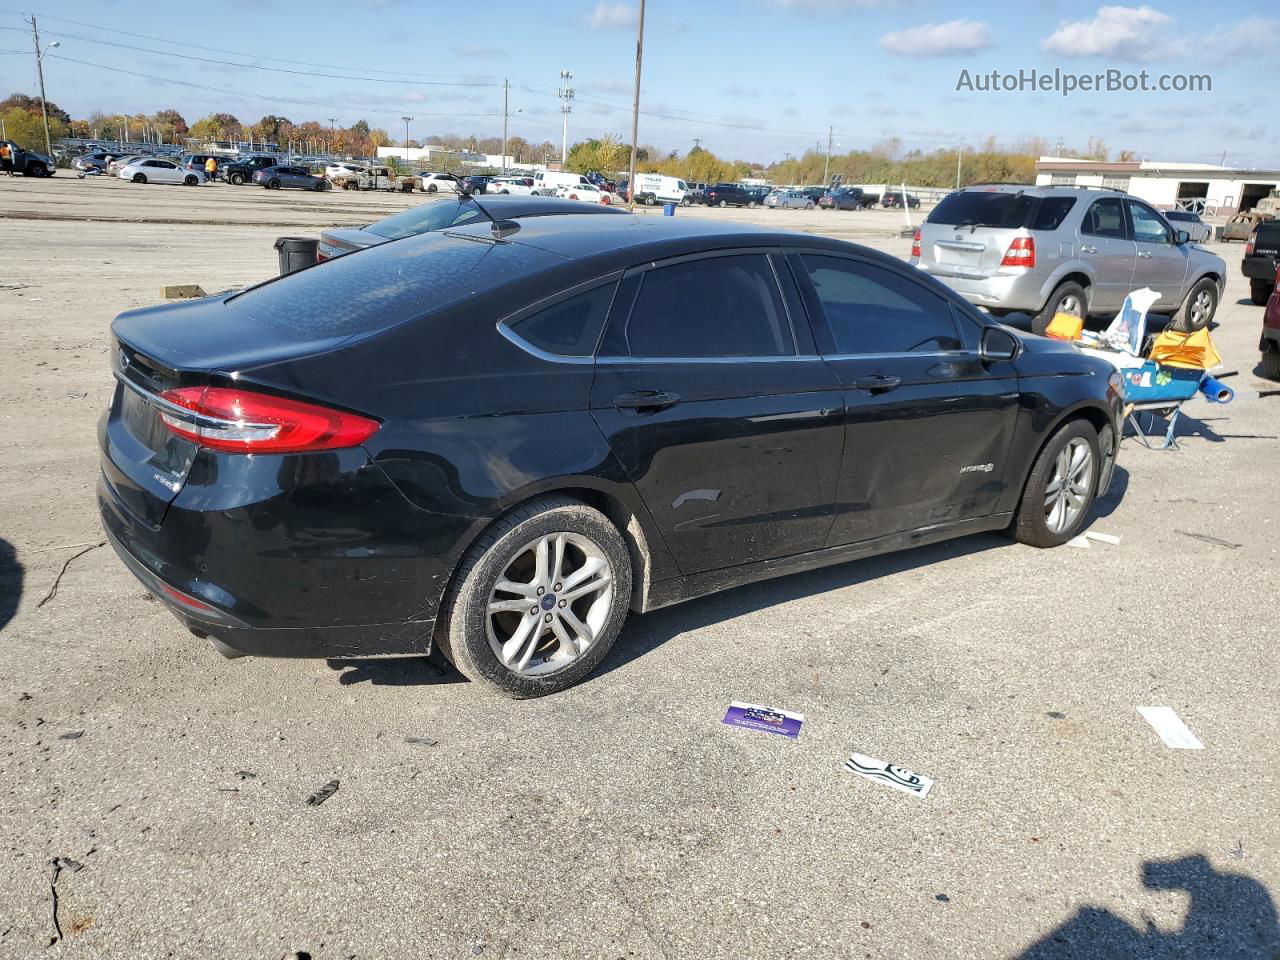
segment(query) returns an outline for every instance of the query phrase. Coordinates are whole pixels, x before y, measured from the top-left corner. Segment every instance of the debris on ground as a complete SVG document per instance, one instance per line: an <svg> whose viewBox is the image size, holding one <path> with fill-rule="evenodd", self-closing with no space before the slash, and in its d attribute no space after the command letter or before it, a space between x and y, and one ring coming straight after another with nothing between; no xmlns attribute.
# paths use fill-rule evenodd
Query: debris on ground
<svg viewBox="0 0 1280 960"><path fill-rule="evenodd" d="M1168 747L1178 749L1203 749L1203 744L1171 707L1163 706L1137 707L1139 713L1156 731Z"/></svg>
<svg viewBox="0 0 1280 960"><path fill-rule="evenodd" d="M426 746L434 746L438 744L436 740L424 737L412 736L406 736L403 741L407 744Z"/></svg>
<svg viewBox="0 0 1280 960"><path fill-rule="evenodd" d="M1214 536L1180 530L1174 530L1180 534L1202 542L1231 549L1239 549L1243 544L1231 542Z"/></svg>
<svg viewBox="0 0 1280 960"><path fill-rule="evenodd" d="M307 798L306 804L310 806L318 806L322 804L339 789L339 782L336 778L329 781L322 787Z"/></svg>
<svg viewBox="0 0 1280 960"><path fill-rule="evenodd" d="M71 562L89 552L105 545L106 540L98 541L74 554L65 561L47 594L37 605L37 609L42 607L56 596L62 578L66 572Z"/></svg>
<svg viewBox="0 0 1280 960"><path fill-rule="evenodd" d="M1089 549L1090 545L1088 538L1084 535L1079 535L1067 541L1067 545L1074 548Z"/></svg>
<svg viewBox="0 0 1280 960"><path fill-rule="evenodd" d="M903 767L883 762L865 755L854 753L843 763L845 769L864 778L885 784L895 789L915 795L924 800L936 781L923 775L915 773Z"/></svg>
<svg viewBox="0 0 1280 960"><path fill-rule="evenodd" d="M82 730L72 730L74 731L69 731L59 736L58 739L63 740L76 740L82 737L86 731Z"/></svg>
<svg viewBox="0 0 1280 960"><path fill-rule="evenodd" d="M805 715L760 705L738 702L731 703L721 723L760 731L778 734L794 739L798 737Z"/></svg>
<svg viewBox="0 0 1280 960"><path fill-rule="evenodd" d="M1092 531L1087 531L1084 536L1089 540L1115 546L1119 545L1121 541L1120 536Z"/></svg>
<svg viewBox="0 0 1280 960"><path fill-rule="evenodd" d="M199 285L191 284L178 284L176 285L166 285L161 288L161 296L165 299L186 299L201 298L207 295Z"/></svg>
<svg viewBox="0 0 1280 960"><path fill-rule="evenodd" d="M59 921L59 903L57 889L57 885L60 875L63 870L73 873L77 872L84 867L81 863L66 857L55 857L49 862L53 869L50 881L50 887L52 902L52 920L55 934L48 945L52 945L62 940L63 936Z"/></svg>
<svg viewBox="0 0 1280 960"><path fill-rule="evenodd" d="M1061 720L1067 718L1067 714L1063 712L1057 711L1048 711L1046 714L1049 718Z"/></svg>
<svg viewBox="0 0 1280 960"><path fill-rule="evenodd" d="M257 774L253 772L245 770L239 770L235 772L235 776L240 780L255 779L257 778Z"/></svg>

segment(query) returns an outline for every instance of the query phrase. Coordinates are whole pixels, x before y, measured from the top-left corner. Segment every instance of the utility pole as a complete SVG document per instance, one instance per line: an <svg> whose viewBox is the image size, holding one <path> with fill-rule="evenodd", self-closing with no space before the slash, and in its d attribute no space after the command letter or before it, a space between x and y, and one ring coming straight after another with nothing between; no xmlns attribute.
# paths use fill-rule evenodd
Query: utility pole
<svg viewBox="0 0 1280 960"><path fill-rule="evenodd" d="M406 115L401 118L405 124L405 133L404 148L406 165L409 161L409 149L408 145L409 139L409 124L414 118Z"/></svg>
<svg viewBox="0 0 1280 960"><path fill-rule="evenodd" d="M42 113L46 147L46 153L52 156L52 149L42 64L44 55L51 49L60 45L60 41L55 41L42 52L40 48L38 29L36 18L33 14L29 22L32 27L40 92Z"/></svg>
<svg viewBox="0 0 1280 960"><path fill-rule="evenodd" d="M330 143L331 149L334 149L336 145L336 134L335 130L336 118L326 118L329 120L331 127L331 132Z"/></svg>
<svg viewBox="0 0 1280 960"><path fill-rule="evenodd" d="M563 120L561 164L563 170L567 162L567 129L569 116L572 108L572 103L575 93L573 89L566 84L573 78L572 71L565 69L560 72L561 81L566 85L560 88L557 95L564 101L561 108Z"/></svg>
<svg viewBox="0 0 1280 960"><path fill-rule="evenodd" d="M957 155L956 189L960 189L961 177L961 166L965 143L964 138L961 139Z"/></svg>
<svg viewBox="0 0 1280 960"><path fill-rule="evenodd" d="M829 130L826 153L826 158L824 166L824 183L829 183L829 170L833 141L833 127L829 126Z"/></svg>
<svg viewBox="0 0 1280 960"><path fill-rule="evenodd" d="M627 202L629 211L634 209L635 184L637 161L638 121L642 63L645 13L645 0L640 0L638 24L632 123Z"/></svg>
<svg viewBox="0 0 1280 960"><path fill-rule="evenodd" d="M503 137L502 138L501 161L502 171L505 176L508 170L507 159L508 124L509 114L509 81L504 77Z"/></svg>

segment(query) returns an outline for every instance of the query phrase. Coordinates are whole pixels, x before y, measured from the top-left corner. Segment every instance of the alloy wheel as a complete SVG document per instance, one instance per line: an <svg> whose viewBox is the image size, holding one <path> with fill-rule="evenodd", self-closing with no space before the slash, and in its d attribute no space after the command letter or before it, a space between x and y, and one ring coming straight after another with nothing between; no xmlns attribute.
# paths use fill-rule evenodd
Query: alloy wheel
<svg viewBox="0 0 1280 960"><path fill-rule="evenodd" d="M1208 289L1201 289L1196 295L1191 307L1190 313L1191 329L1200 329L1208 324L1212 316L1213 298Z"/></svg>
<svg viewBox="0 0 1280 960"><path fill-rule="evenodd" d="M601 548L588 537L575 533L559 532L538 537L521 549L504 570L490 594L485 614L487 636L493 653L504 667L519 675L544 675L562 670L589 650L606 624L613 603L614 578L610 562Z"/></svg>
<svg viewBox="0 0 1280 960"><path fill-rule="evenodd" d="M1046 525L1051 532L1060 535L1072 527L1088 504L1093 487L1094 469L1094 458L1088 441L1080 437L1074 437L1064 446L1055 459L1053 471L1046 485L1044 504Z"/></svg>
<svg viewBox="0 0 1280 960"><path fill-rule="evenodd" d="M1083 305L1080 299L1073 294L1068 294L1061 299L1058 304L1055 313L1064 313L1078 317L1083 315Z"/></svg>

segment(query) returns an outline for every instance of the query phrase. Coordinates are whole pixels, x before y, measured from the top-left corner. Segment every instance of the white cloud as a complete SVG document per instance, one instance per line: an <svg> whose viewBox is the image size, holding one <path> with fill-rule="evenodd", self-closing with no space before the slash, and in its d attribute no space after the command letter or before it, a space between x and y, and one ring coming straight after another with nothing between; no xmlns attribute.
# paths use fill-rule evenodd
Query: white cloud
<svg viewBox="0 0 1280 960"><path fill-rule="evenodd" d="M774 5L786 9L812 10L821 9L864 8L882 5L883 0L770 0Z"/></svg>
<svg viewBox="0 0 1280 960"><path fill-rule="evenodd" d="M600 0L588 18L589 26L593 29L609 29L630 28L636 26L638 18L638 13L636 8L625 2L607 2L607 0Z"/></svg>
<svg viewBox="0 0 1280 960"><path fill-rule="evenodd" d="M1104 56L1149 59L1170 51L1163 35L1164 27L1172 20L1169 16L1149 6L1144 5L1139 7L1107 6L1100 7L1092 19L1064 23L1040 44L1044 50L1070 57Z"/></svg>
<svg viewBox="0 0 1280 960"><path fill-rule="evenodd" d="M910 56L948 56L974 53L992 46L993 40L989 27L984 22L967 19L958 19L951 22L921 25L885 34L880 38L879 45L884 49L894 53Z"/></svg>
<svg viewBox="0 0 1280 960"><path fill-rule="evenodd" d="M1280 31L1280 20L1260 17L1245 20L1233 26L1215 31L1204 38L1202 48L1213 63L1228 63L1238 58L1247 57L1254 63L1259 55L1259 46L1260 38L1275 37Z"/></svg>

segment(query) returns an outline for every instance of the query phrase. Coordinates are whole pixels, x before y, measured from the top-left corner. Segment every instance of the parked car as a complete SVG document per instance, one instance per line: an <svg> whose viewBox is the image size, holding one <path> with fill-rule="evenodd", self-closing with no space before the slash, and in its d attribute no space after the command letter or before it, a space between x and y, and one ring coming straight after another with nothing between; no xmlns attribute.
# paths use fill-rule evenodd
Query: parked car
<svg viewBox="0 0 1280 960"><path fill-rule="evenodd" d="M1175 329L1194 330L1208 326L1216 311L1226 282L1226 263L1206 249L1190 243L1188 233L1172 228L1156 210L1141 200L1119 191L1047 186L989 185L969 187L950 193L930 212L913 240L911 260L925 272L943 281L971 302L984 307L998 317L1016 310L1032 314L1032 331L1042 333L1057 312L1080 316L1115 313L1131 290L1148 286L1160 295L1150 311L1174 314Z"/></svg>
<svg viewBox="0 0 1280 960"><path fill-rule="evenodd" d="M704 204L710 206L727 207L725 206L755 207L757 203L755 196L740 184L732 183L718 183L708 188L704 195Z"/></svg>
<svg viewBox="0 0 1280 960"><path fill-rule="evenodd" d="M1280 274L1273 278L1273 287L1264 312L1262 330L1259 346L1261 353L1261 363L1263 375L1272 380L1280 380L1280 285L1276 285L1280 278Z"/></svg>
<svg viewBox="0 0 1280 960"><path fill-rule="evenodd" d="M814 201L816 206L819 200L829 192L829 188L824 185L811 185L798 188L800 192L804 194Z"/></svg>
<svg viewBox="0 0 1280 960"><path fill-rule="evenodd" d="M472 193L477 194L486 194L489 183L495 178L485 175L470 175L463 178L463 183L470 188Z"/></svg>
<svg viewBox="0 0 1280 960"><path fill-rule="evenodd" d="M137 154L132 154L113 158L107 162L105 172L111 175L118 175L121 169L126 165L140 161L144 159L148 159L147 155Z"/></svg>
<svg viewBox="0 0 1280 960"><path fill-rule="evenodd" d="M797 190L774 191L767 196L764 202L765 206L771 209L790 208L812 209L815 205L814 201L807 195Z"/></svg>
<svg viewBox="0 0 1280 960"><path fill-rule="evenodd" d="M533 177L513 176L498 177L490 184L489 191L494 194L503 195L520 195L527 196L532 194L534 182Z"/></svg>
<svg viewBox="0 0 1280 960"><path fill-rule="evenodd" d="M1266 305L1275 287L1277 271L1280 267L1280 221L1273 220L1259 222L1247 244L1241 265L1243 275L1250 280L1251 300L1258 305Z"/></svg>
<svg viewBox="0 0 1280 960"><path fill-rule="evenodd" d="M747 190L754 200L757 205L763 205L768 196L772 193L772 188L765 186L748 186Z"/></svg>
<svg viewBox="0 0 1280 960"><path fill-rule="evenodd" d="M488 221L411 237L239 291L128 311L112 323L111 363L118 384L100 423L99 514L108 538L128 569L198 638L210 637L225 655L324 656L427 651L433 644L480 688L520 698L560 692L590 674L607 654L628 616L741 584L982 531L1004 530L1037 548L1061 545L1080 532L1114 472L1122 385L1114 366L1063 343L1009 331L925 274L878 251L822 237L685 218L578 216L527 219L500 241Z"/></svg>
<svg viewBox="0 0 1280 960"><path fill-rule="evenodd" d="M705 203L705 193L708 188L708 184L701 182L687 182L688 192L686 195L686 202L689 204L696 204L700 205ZM621 184L618 191L622 190Z"/></svg>
<svg viewBox="0 0 1280 960"><path fill-rule="evenodd" d="M1223 227L1222 241L1231 241L1235 240L1247 242L1257 224L1265 220L1275 219L1269 215L1259 213L1255 211L1247 211L1233 215Z"/></svg>
<svg viewBox="0 0 1280 960"><path fill-rule="evenodd" d="M76 157L72 162L72 166L83 173L92 170L105 172L109 163L117 155L107 152L95 152Z"/></svg>
<svg viewBox="0 0 1280 960"><path fill-rule="evenodd" d="M817 202L819 209L850 210L866 209L873 206L879 200L878 196L866 192L860 187L840 187L823 195Z"/></svg>
<svg viewBox="0 0 1280 960"><path fill-rule="evenodd" d="M883 195L881 199L881 205L886 208L902 208L904 194L900 191L888 192ZM908 208L918 208L921 202L917 196L907 193L905 195Z"/></svg>
<svg viewBox="0 0 1280 960"><path fill-rule="evenodd" d="M259 170L278 165L279 161L274 157L266 155L254 155L235 159L219 165L218 172L225 182L234 185L240 185L253 180L253 175Z"/></svg>
<svg viewBox="0 0 1280 960"><path fill-rule="evenodd" d="M460 192L461 181L455 175L447 173L434 173L426 172L419 175L422 190L427 193L448 192L456 193Z"/></svg>
<svg viewBox="0 0 1280 960"><path fill-rule="evenodd" d="M171 161L151 158L139 158L120 168L116 175L121 179L138 184L154 183L196 186L203 184L208 181L203 171L185 168Z"/></svg>
<svg viewBox="0 0 1280 960"><path fill-rule="evenodd" d="M427 201L366 226L357 228L333 228L322 232L317 253L319 260L331 259L354 251L419 234L486 220L479 206L475 202L459 197L447 196L435 201ZM497 219L523 221L529 218L573 214L598 214L627 215L625 210L607 205L588 206L576 201L556 198L493 194L485 197L483 207Z"/></svg>
<svg viewBox="0 0 1280 960"><path fill-rule="evenodd" d="M1212 229L1210 225L1203 222L1198 214L1190 211L1174 209L1163 212L1164 218L1176 229L1180 229L1187 232L1192 242L1199 243L1209 242L1212 238Z"/></svg>
<svg viewBox="0 0 1280 960"><path fill-rule="evenodd" d="M366 168L366 164L349 161L335 161L327 164L325 168L325 176L332 181L334 178L349 174L357 174Z"/></svg>
<svg viewBox="0 0 1280 960"><path fill-rule="evenodd" d="M416 182L416 178L409 176L400 177L391 167L384 165L370 165L357 168L354 172L345 170L341 173L328 179L334 188L349 190L380 190L393 192L397 191L412 192Z"/></svg>
<svg viewBox="0 0 1280 960"><path fill-rule="evenodd" d="M206 168L207 161L212 157L220 170L222 166L229 158L219 155L197 154L183 154L178 161L180 165L188 169L197 169L203 172Z"/></svg>
<svg viewBox="0 0 1280 960"><path fill-rule="evenodd" d="M585 182L572 185L561 186L557 188L555 195L561 198L585 203L609 205L614 199L613 195L590 183Z"/></svg>
<svg viewBox="0 0 1280 960"><path fill-rule="evenodd" d="M3 140L9 147L13 173L28 176L48 177L53 175L56 168L56 162L50 155L24 149L11 140Z"/></svg>
<svg viewBox="0 0 1280 960"><path fill-rule="evenodd" d="M295 188L319 191L324 191L330 188L330 183L325 178L313 175L305 166L277 165L254 171L253 182L268 189Z"/></svg>

